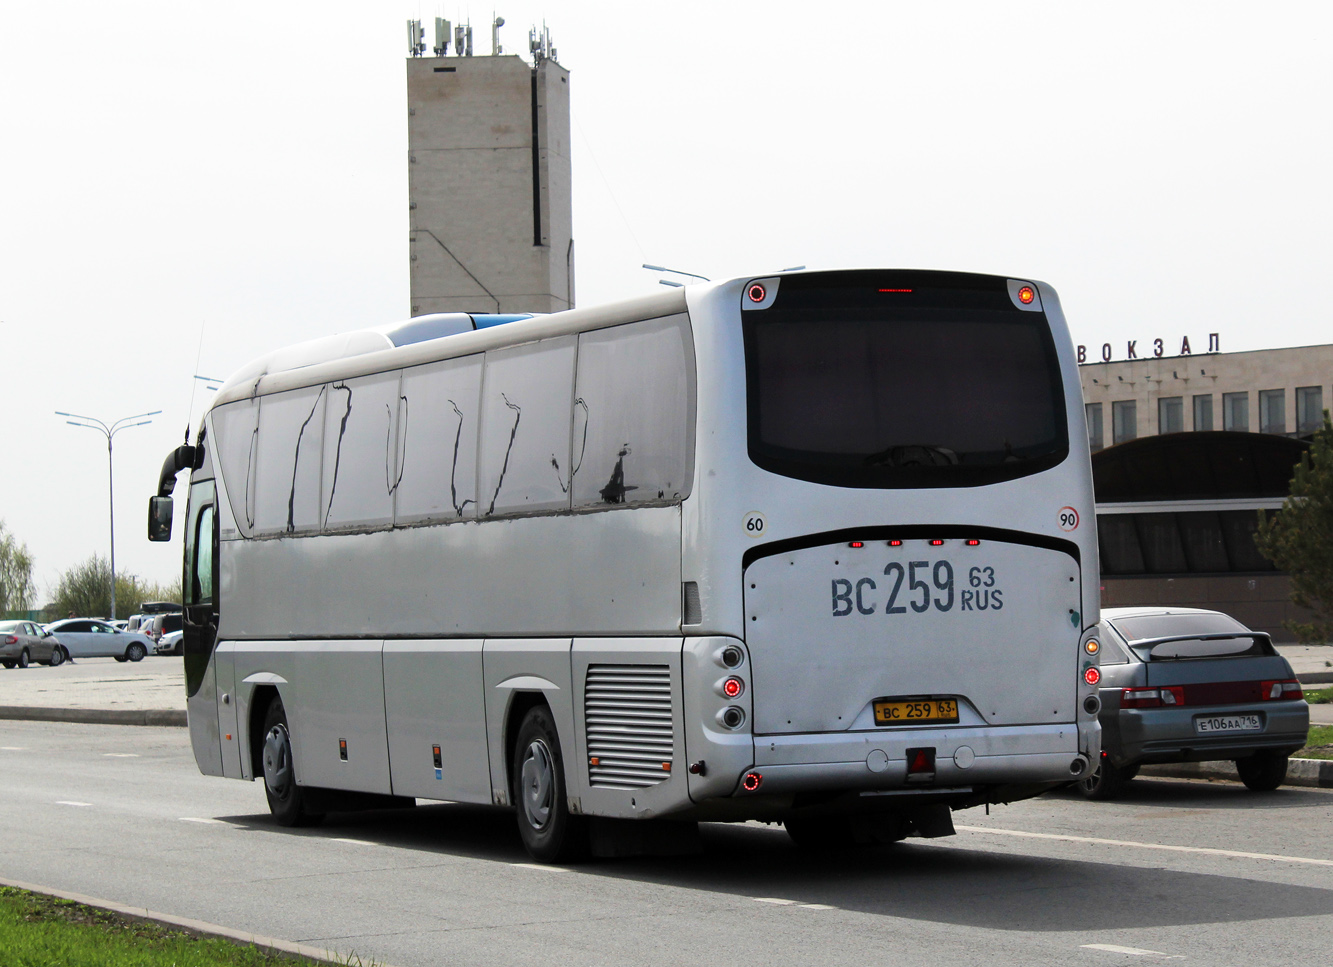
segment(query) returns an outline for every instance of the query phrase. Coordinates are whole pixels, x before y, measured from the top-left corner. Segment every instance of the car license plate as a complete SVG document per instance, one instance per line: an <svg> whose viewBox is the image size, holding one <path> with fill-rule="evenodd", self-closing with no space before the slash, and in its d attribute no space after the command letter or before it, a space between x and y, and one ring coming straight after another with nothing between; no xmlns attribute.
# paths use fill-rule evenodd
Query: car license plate
<svg viewBox="0 0 1333 967"><path fill-rule="evenodd" d="M875 701L874 706L874 716L876 725L898 725L921 722L932 722L955 723L959 721L957 702L953 699L922 699L920 700L893 700Z"/></svg>
<svg viewBox="0 0 1333 967"><path fill-rule="evenodd" d="M1195 719L1196 734L1209 734L1262 731L1263 727L1259 714L1236 715L1201 717Z"/></svg>

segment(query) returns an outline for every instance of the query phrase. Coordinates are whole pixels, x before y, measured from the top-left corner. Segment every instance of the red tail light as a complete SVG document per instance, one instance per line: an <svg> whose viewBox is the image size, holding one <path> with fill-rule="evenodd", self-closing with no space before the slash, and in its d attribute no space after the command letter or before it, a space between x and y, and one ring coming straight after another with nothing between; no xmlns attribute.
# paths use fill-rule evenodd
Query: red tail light
<svg viewBox="0 0 1333 967"><path fill-rule="evenodd" d="M1123 690L1121 700L1121 708L1144 708L1175 707L1186 705L1184 687L1175 686L1160 688L1128 688Z"/></svg>
<svg viewBox="0 0 1333 967"><path fill-rule="evenodd" d="M900 540L894 539L896 540L889 540L887 545L894 547L902 546L903 542Z"/></svg>
<svg viewBox="0 0 1333 967"><path fill-rule="evenodd" d="M930 546L942 546L945 542L940 539L934 539L929 541Z"/></svg>
<svg viewBox="0 0 1333 967"><path fill-rule="evenodd" d="M1100 673L1097 667L1093 666L1086 669L1083 675L1085 682L1091 686L1097 686L1100 680Z"/></svg>
<svg viewBox="0 0 1333 967"><path fill-rule="evenodd" d="M763 780L762 774L755 772L749 772L743 777L742 786L746 791L753 792L759 788Z"/></svg>
<svg viewBox="0 0 1333 967"><path fill-rule="evenodd" d="M13 635L6 635L4 639L4 643L9 645L16 644L18 641L17 637Z"/></svg>
<svg viewBox="0 0 1333 967"><path fill-rule="evenodd" d="M744 683L740 678L733 676L726 679L723 684L722 689L726 697L731 698L735 698L743 692L744 688Z"/></svg>
<svg viewBox="0 0 1333 967"><path fill-rule="evenodd" d="M1261 697L1264 701L1297 698L1303 698L1303 690L1299 682L1295 680L1272 680L1261 682Z"/></svg>

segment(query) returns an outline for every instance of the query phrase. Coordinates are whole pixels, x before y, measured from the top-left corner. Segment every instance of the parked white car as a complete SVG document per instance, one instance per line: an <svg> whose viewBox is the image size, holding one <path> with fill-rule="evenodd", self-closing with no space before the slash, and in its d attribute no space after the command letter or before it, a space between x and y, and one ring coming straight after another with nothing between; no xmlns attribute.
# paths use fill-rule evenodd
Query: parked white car
<svg viewBox="0 0 1333 967"><path fill-rule="evenodd" d="M102 619L72 618L56 622L46 627L56 635L70 656L76 659L91 657L113 657L120 661L140 661L149 653L154 643L143 634L121 631Z"/></svg>
<svg viewBox="0 0 1333 967"><path fill-rule="evenodd" d="M183 654L183 647L182 643L183 633L182 629L163 633L157 640L155 651L159 655L178 655Z"/></svg>

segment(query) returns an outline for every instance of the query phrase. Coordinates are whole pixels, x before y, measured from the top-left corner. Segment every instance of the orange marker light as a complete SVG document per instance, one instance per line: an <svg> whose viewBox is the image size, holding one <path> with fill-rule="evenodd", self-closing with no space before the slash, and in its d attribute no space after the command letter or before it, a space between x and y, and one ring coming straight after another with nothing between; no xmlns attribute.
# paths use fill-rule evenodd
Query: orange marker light
<svg viewBox="0 0 1333 967"><path fill-rule="evenodd" d="M1022 286L1018 291L1017 295L1020 302L1025 305L1031 305L1035 298L1035 292L1033 288L1029 286Z"/></svg>

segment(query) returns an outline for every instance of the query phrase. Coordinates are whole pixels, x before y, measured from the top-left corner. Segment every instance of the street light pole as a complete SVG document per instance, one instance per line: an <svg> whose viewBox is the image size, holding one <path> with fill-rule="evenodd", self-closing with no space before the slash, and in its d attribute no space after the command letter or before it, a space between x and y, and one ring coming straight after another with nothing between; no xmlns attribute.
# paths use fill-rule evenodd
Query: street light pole
<svg viewBox="0 0 1333 967"><path fill-rule="evenodd" d="M120 430L135 426L141 426L152 422L149 418L163 412L159 410L122 418L109 426L99 419L55 410L56 415L70 417L65 421L70 425L93 429L104 434L107 440L109 485L110 562L111 580L111 599L110 620L116 620L115 558L114 553L114 483L113 460L113 437Z"/></svg>

